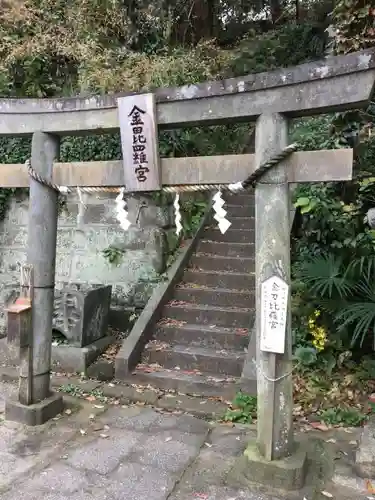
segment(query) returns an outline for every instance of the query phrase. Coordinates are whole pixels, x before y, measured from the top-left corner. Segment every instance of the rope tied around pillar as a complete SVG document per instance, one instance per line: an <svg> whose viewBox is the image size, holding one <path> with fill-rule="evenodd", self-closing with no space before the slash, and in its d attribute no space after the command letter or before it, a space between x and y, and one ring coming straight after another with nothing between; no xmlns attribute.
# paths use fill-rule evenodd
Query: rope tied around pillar
<svg viewBox="0 0 375 500"><path fill-rule="evenodd" d="M222 191L229 191L233 193L244 191L255 186L256 183L264 174L284 160L297 150L298 144L294 143L286 147L261 165L243 181L231 184L203 184L189 185L167 186L163 186L161 191L167 193L196 192L200 192L217 190ZM45 179L33 169L30 158L25 163L29 176L39 183L49 187L61 194L67 195L75 190L65 186L60 186ZM122 188L118 187L79 187L81 191L85 193L106 192L110 192L119 193Z"/></svg>

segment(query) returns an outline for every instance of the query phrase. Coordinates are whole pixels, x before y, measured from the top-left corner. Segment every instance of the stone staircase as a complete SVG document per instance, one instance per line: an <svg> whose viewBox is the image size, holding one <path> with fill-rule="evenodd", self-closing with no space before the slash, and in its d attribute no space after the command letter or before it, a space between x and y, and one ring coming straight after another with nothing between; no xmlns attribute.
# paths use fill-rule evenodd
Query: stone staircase
<svg viewBox="0 0 375 500"><path fill-rule="evenodd" d="M201 238L180 283L176 286L172 300L164 307L161 319L155 327L153 338L146 346L141 363L137 366L133 375L138 382L165 389L172 389L187 394L231 397L237 390L249 341L249 332L254 320L254 273L255 269L254 252L254 194L245 194L227 195L225 207L232 225L223 236L214 224L205 228Z"/></svg>

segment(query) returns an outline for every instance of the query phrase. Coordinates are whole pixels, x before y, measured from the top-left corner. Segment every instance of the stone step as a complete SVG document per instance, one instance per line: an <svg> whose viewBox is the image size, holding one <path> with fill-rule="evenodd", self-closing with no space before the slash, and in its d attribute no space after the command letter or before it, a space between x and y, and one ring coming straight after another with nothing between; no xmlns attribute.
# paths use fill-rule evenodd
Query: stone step
<svg viewBox="0 0 375 500"><path fill-rule="evenodd" d="M254 243L237 243L215 242L201 240L198 245L197 251L201 253L213 254L217 256L234 257L240 257L238 258L247 257L254 257L255 247Z"/></svg>
<svg viewBox="0 0 375 500"><path fill-rule="evenodd" d="M255 273L230 273L210 271L202 271L191 269L187 269L184 273L182 283L192 283L209 287L215 287L236 290L253 290L255 286Z"/></svg>
<svg viewBox="0 0 375 500"><path fill-rule="evenodd" d="M210 227L203 232L202 239L206 241L223 242L246 243L254 243L255 239L255 234L254 230L245 230L235 229L229 228L223 235L217 227Z"/></svg>
<svg viewBox="0 0 375 500"><path fill-rule="evenodd" d="M225 349L238 350L241 352L248 347L249 341L249 329L240 329L213 327L212 328L194 324L182 324L164 317L156 326L155 333L155 338L159 341L171 344L176 344L199 347L206 347L218 350Z"/></svg>
<svg viewBox="0 0 375 500"><path fill-rule="evenodd" d="M197 253L192 256L190 264L194 268L205 271L214 271L237 272L249 273L255 271L255 262L253 258L245 258L217 256L208 254Z"/></svg>
<svg viewBox="0 0 375 500"><path fill-rule="evenodd" d="M213 326L211 325L237 328L251 328L254 315L254 309L221 307L198 305L176 301L172 301L164 307L163 312L164 317L172 318L178 321L184 321L188 323L206 325Z"/></svg>
<svg viewBox="0 0 375 500"><path fill-rule="evenodd" d="M203 372L217 374L223 374L237 377L241 376L243 364L246 352L210 349L206 347L197 347L182 345L174 345L170 347L163 347L163 344L155 342L149 344L143 352L143 361L148 364L156 364L168 369L194 370L198 370Z"/></svg>
<svg viewBox="0 0 375 500"><path fill-rule="evenodd" d="M227 211L228 215L228 218L231 219L231 217L255 217L255 206L239 205L226 204L223 208Z"/></svg>
<svg viewBox="0 0 375 500"><path fill-rule="evenodd" d="M252 231L255 227L255 218L253 217L249 217L231 216L229 212L228 213L228 218L232 225L229 227L232 229L252 229Z"/></svg>
<svg viewBox="0 0 375 500"><path fill-rule="evenodd" d="M229 289L201 287L187 283L176 288L174 295L174 299L195 304L200 304L211 305L221 307L230 307L253 308L255 307L255 297L253 291L238 291Z"/></svg>
<svg viewBox="0 0 375 500"><path fill-rule="evenodd" d="M129 378L129 383L139 385L149 386L168 391L175 391L179 393L190 395L199 395L205 397L221 397L227 400L232 400L241 387L239 378L233 377L228 377L216 374L214 375L198 371L173 370L160 367L151 366L142 363L138 365L133 373ZM246 392L250 394L256 394L256 383L254 382L252 387L247 388Z"/></svg>
<svg viewBox="0 0 375 500"><path fill-rule="evenodd" d="M226 204L230 205L254 206L255 202L255 196L253 191L247 191L249 192L245 192L236 194L228 193L227 191L223 197L223 199L228 203Z"/></svg>

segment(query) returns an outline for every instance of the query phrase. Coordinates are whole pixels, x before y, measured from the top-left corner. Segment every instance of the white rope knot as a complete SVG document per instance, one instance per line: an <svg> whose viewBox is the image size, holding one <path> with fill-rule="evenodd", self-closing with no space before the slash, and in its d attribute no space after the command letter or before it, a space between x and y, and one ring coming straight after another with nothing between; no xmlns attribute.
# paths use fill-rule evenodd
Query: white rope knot
<svg viewBox="0 0 375 500"><path fill-rule="evenodd" d="M236 182L238 183L229 184L227 189L233 193L237 193L246 189L244 187L242 183L243 182Z"/></svg>

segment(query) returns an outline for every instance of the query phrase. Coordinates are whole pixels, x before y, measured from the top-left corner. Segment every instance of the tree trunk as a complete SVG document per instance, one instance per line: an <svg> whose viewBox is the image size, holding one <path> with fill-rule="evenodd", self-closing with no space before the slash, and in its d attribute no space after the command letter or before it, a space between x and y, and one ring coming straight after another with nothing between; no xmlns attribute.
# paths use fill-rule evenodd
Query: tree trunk
<svg viewBox="0 0 375 500"><path fill-rule="evenodd" d="M282 14L282 10L280 0L270 0L270 7L272 23L275 24L280 20Z"/></svg>

